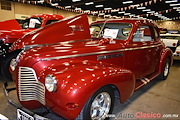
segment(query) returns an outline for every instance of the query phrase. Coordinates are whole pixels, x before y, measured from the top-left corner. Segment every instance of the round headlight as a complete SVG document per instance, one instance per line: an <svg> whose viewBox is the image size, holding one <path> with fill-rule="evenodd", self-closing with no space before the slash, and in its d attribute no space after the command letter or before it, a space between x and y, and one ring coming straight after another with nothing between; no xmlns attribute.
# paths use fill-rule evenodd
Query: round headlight
<svg viewBox="0 0 180 120"><path fill-rule="evenodd" d="M46 89L50 92L55 92L57 89L57 81L54 76L50 74L51 75L47 75L45 79L45 83Z"/></svg>

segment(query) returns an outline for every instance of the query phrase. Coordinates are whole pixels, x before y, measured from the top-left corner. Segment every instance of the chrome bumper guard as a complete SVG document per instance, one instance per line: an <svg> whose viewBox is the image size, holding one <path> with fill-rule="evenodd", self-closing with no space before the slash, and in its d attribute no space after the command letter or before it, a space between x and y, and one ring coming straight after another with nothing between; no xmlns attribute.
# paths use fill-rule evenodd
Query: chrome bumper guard
<svg viewBox="0 0 180 120"><path fill-rule="evenodd" d="M17 105L19 104L13 102L10 98L9 96L9 92L14 91L12 90L16 90L16 88L8 88L8 82L5 82L3 86L3 88L4 94L6 98L8 103L14 107L23 111L28 114L34 118L34 120L50 120L50 119L43 117L41 117L49 113L49 110L47 109L44 111L36 113L29 110L25 108L21 105Z"/></svg>

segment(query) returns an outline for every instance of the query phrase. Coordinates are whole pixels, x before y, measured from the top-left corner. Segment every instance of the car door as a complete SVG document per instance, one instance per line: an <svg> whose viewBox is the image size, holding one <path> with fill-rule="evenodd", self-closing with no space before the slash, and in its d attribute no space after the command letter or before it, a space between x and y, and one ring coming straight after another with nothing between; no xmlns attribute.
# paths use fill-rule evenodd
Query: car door
<svg viewBox="0 0 180 120"><path fill-rule="evenodd" d="M155 29L152 26L148 25L141 25L143 26L139 26L133 36L133 38L126 46L125 53L125 57L124 66L129 69L135 74L135 78L138 79L145 77L154 73L156 69L159 59L160 50L158 46L159 46L159 42L157 40L157 30L155 33Z"/></svg>

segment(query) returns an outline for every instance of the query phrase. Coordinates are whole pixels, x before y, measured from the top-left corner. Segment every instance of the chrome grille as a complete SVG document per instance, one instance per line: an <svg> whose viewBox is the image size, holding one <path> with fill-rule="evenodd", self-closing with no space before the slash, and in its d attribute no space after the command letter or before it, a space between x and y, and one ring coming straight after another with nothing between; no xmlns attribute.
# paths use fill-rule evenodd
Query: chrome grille
<svg viewBox="0 0 180 120"><path fill-rule="evenodd" d="M43 84L37 80L37 77L35 72L32 68L26 67L19 67L18 84L19 92L18 90L19 94L19 97L20 101L23 101L36 100L43 104L44 106L45 104L45 88Z"/></svg>

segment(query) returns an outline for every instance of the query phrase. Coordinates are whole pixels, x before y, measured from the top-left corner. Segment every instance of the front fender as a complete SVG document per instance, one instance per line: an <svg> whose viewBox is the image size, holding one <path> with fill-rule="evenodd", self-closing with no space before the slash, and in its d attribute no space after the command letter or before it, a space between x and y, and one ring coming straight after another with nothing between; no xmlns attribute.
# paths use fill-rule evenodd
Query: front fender
<svg viewBox="0 0 180 120"><path fill-rule="evenodd" d="M96 65L88 64L90 65L75 64L70 68L66 68L62 69L62 67L58 66L54 66L47 70L44 70L43 73L41 72L42 77L49 74L53 74L57 80L58 82L58 88L56 92L52 93L46 91L46 102L48 107L53 111L63 117L69 119L75 119L79 114L85 104L88 100L96 91L102 87L107 85L111 85L115 86L118 90L120 94L120 99L122 102L129 98L129 96L133 93L135 85L135 78L132 72L126 69L113 66ZM76 108L72 109L68 109L67 106L69 104L73 104L79 106ZM51 71L54 70L54 72Z"/></svg>
<svg viewBox="0 0 180 120"><path fill-rule="evenodd" d="M173 57L172 56L173 54L170 48L167 48L163 50L161 55L159 69L159 74L161 74L163 72L164 66L166 59L169 59L171 63L170 63L172 66L173 62Z"/></svg>

